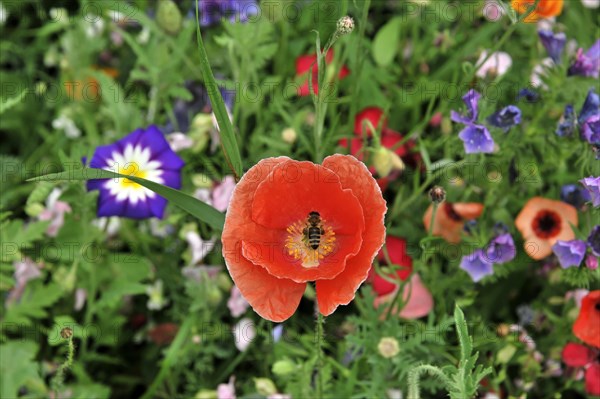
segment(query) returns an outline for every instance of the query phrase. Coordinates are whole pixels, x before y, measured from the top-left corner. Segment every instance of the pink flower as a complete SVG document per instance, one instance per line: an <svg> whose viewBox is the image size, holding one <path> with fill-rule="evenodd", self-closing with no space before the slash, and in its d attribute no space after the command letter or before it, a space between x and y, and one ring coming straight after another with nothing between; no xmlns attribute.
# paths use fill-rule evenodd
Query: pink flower
<svg viewBox="0 0 600 399"><path fill-rule="evenodd" d="M76 311L80 311L83 307L85 304L87 296L87 292L86 290L82 288L78 288L75 292L75 299L74 310Z"/></svg>
<svg viewBox="0 0 600 399"><path fill-rule="evenodd" d="M174 152L178 152L185 149L191 148L194 144L194 140L188 136L180 132L170 133L166 138L171 148Z"/></svg>
<svg viewBox="0 0 600 399"><path fill-rule="evenodd" d="M61 228L64 223L64 213L71 212L71 208L68 203L58 200L62 192L58 189L54 189L50 194L46 202L46 207L38 216L39 220L44 221L51 221L46 231L46 234L51 237L56 237L60 228Z"/></svg>
<svg viewBox="0 0 600 399"><path fill-rule="evenodd" d="M212 193L213 206L218 210L222 212L226 210L228 206L234 189L236 185L235 180L233 176L226 176L221 182L221 183L214 187Z"/></svg>
<svg viewBox="0 0 600 399"><path fill-rule="evenodd" d="M185 238L189 246L191 253L191 265L195 265L202 261L207 254L214 248L215 243L215 239L204 241L196 231L190 231L185 234Z"/></svg>
<svg viewBox="0 0 600 399"><path fill-rule="evenodd" d="M38 278L41 276L40 266L27 257L22 261L13 263L15 271L14 273L15 287L10 291L6 300L7 305L14 303L19 300L25 289L28 281Z"/></svg>
<svg viewBox="0 0 600 399"><path fill-rule="evenodd" d="M422 282L418 274L414 273L404 287L402 296L405 303L405 305L399 313L400 317L408 319L416 319L425 316L430 313L434 305L433 297L427 288ZM389 302L395 297L398 287L393 291L385 295L377 297L374 303L376 307Z"/></svg>
<svg viewBox="0 0 600 399"><path fill-rule="evenodd" d="M212 206L219 211L224 212L228 206L234 189L236 185L235 180L233 176L225 176L221 182L214 185L211 189L201 188L195 191L194 196L204 202Z"/></svg>
<svg viewBox="0 0 600 399"><path fill-rule="evenodd" d="M477 71L476 75L481 78L485 78L489 75L496 77L501 76L506 73L508 69L512 66L512 58L508 53L504 52L495 52L483 63ZM487 51L483 51L480 56L476 64L478 65L486 59L488 55Z"/></svg>
<svg viewBox="0 0 600 399"><path fill-rule="evenodd" d="M230 311L232 316L236 318L240 316L245 313L249 306L249 304L246 300L241 294L238 288L234 285L231 290L231 295L228 300L227 305Z"/></svg>
<svg viewBox="0 0 600 399"><path fill-rule="evenodd" d="M217 388L217 398L220 399L236 399L235 384L234 386L235 381L235 377L231 376L228 383L226 384L219 384Z"/></svg>

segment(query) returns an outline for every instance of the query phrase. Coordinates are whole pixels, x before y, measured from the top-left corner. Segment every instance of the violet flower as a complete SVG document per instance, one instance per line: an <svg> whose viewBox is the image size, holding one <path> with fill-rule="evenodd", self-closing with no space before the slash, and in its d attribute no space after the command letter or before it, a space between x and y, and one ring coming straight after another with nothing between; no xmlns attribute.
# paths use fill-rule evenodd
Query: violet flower
<svg viewBox="0 0 600 399"><path fill-rule="evenodd" d="M589 236L588 235L587 243L591 249L593 254L597 257L600 257L600 225L595 225L592 229Z"/></svg>
<svg viewBox="0 0 600 399"><path fill-rule="evenodd" d="M481 96L477 91L472 89L462 98L467 108L468 114L465 116L451 110L451 120L457 123L461 123L466 126L459 134L459 138L463 141L466 154L473 153L489 153L493 152L494 146L494 142L486 126L476 124L478 113L478 103Z"/></svg>
<svg viewBox="0 0 600 399"><path fill-rule="evenodd" d="M502 128L506 132L512 127L521 123L521 111L518 107L513 105L510 105L498 111L487 118L488 123L495 127Z"/></svg>
<svg viewBox="0 0 600 399"><path fill-rule="evenodd" d="M581 264L585 256L587 247L585 241L577 240L566 241L558 240L552 247L553 252L557 257L562 268L577 267Z"/></svg>
<svg viewBox="0 0 600 399"><path fill-rule="evenodd" d="M578 75L581 76L598 78L600 74L600 40L597 40L585 54L581 48L577 52L575 62L568 68L568 76Z"/></svg>
<svg viewBox="0 0 600 399"><path fill-rule="evenodd" d="M558 33L554 34L551 30L539 30L538 33L539 37L549 56L551 57L555 64L559 64L561 60L562 53L566 44L566 37L565 33Z"/></svg>
<svg viewBox="0 0 600 399"><path fill-rule="evenodd" d="M460 264L460 268L466 271L471 277L474 282L478 282L485 276L493 274L493 266L482 249L477 249L471 254L463 257Z"/></svg>
<svg viewBox="0 0 600 399"><path fill-rule="evenodd" d="M163 134L156 126L152 125L145 129L138 129L122 139L112 144L98 147L95 152L90 163L90 167L104 169L123 174L142 178L177 189L181 187L181 176L180 171L184 164L183 160L171 149ZM152 217L162 218L167 200L148 189L126 178L112 178L110 179L97 179L89 180L87 184L88 191L99 190L98 207L97 213L98 217L107 216L119 216L140 219Z"/></svg>
<svg viewBox="0 0 600 399"><path fill-rule="evenodd" d="M256 0L198 0L198 6L200 25L205 27L218 24L223 19L233 22L247 22L253 16L260 15L260 10ZM191 16L195 18L195 4L190 12Z"/></svg>
<svg viewBox="0 0 600 399"><path fill-rule="evenodd" d="M234 285L231 290L231 295L227 302L228 307L232 316L232 317L236 318L242 315L248 310L249 304L242 295L238 288Z"/></svg>
<svg viewBox="0 0 600 399"><path fill-rule="evenodd" d="M587 202L591 201L591 197L588 191L583 187L579 185L573 184L570 184L562 186L561 191L560 197L562 201L571 205L578 209L579 209Z"/></svg>
<svg viewBox="0 0 600 399"><path fill-rule="evenodd" d="M511 235L507 233L498 236L491 240L486 250L486 256L488 261L494 263L501 264L506 263L511 261L515 258L516 254L516 250L515 245L513 239Z"/></svg>
<svg viewBox="0 0 600 399"><path fill-rule="evenodd" d="M584 186L590 194L592 203L594 207L600 206L600 177L596 177L590 176L579 181L584 185Z"/></svg>
<svg viewBox="0 0 600 399"><path fill-rule="evenodd" d="M557 128L555 132L557 136L564 137L572 137L576 127L574 107L568 103L565 107L564 113L559 121Z"/></svg>

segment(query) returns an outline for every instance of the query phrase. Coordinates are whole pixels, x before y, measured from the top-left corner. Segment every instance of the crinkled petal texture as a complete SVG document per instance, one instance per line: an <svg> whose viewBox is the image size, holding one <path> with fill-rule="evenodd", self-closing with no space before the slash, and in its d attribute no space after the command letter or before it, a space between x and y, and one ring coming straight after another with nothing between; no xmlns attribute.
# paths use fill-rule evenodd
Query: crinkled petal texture
<svg viewBox="0 0 600 399"><path fill-rule="evenodd" d="M575 343L570 342L565 345L562 352L562 359L565 364L571 367L583 367L587 365L592 362L594 358L593 353L589 348L583 345Z"/></svg>
<svg viewBox="0 0 600 399"><path fill-rule="evenodd" d="M591 291L586 297L583 298L579 315L573 326L574 335L589 345L600 348L600 290Z"/></svg>
<svg viewBox="0 0 600 399"><path fill-rule="evenodd" d="M378 186L365 166L353 157L337 155L326 159L322 166L306 162L299 162L283 157L262 160L245 174L234 190L227 214L222 237L224 258L230 273L240 292L258 314L264 318L278 322L287 319L294 313L304 292L307 281L317 281L317 299L321 313L328 316L337 306L351 301L357 288L365 279L374 257L383 243L385 232L383 221L386 206ZM310 252L307 230L308 213L319 212L323 226L336 234L325 233L331 240L333 250L324 252L316 264L307 265L302 257L296 257L290 242L304 247L300 251Z"/></svg>
<svg viewBox="0 0 600 399"><path fill-rule="evenodd" d="M352 156L340 155L331 155L324 160L323 166L331 170L338 175L343 188L351 190L362 206L365 226L362 245L357 255L349 259L343 272L332 280L317 280L316 289L319 311L326 316L334 312L339 305L346 305L353 299L357 289L367 277L373 261L385 241L385 231L384 218L387 208L379 187L364 164Z"/></svg>

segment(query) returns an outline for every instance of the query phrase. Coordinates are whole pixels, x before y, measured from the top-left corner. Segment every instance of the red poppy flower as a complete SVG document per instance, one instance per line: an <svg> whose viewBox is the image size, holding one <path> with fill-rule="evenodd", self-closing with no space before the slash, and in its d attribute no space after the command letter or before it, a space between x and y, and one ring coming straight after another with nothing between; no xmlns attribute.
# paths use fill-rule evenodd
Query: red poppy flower
<svg viewBox="0 0 600 399"><path fill-rule="evenodd" d="M477 203L454 203L444 202L439 206L435 216L434 225L432 233L435 236L440 236L450 243L459 243L461 239L461 234L463 230L465 221L478 218L482 213L484 208L483 204ZM431 204L426 211L423 218L423 222L426 230L429 231L433 207Z"/></svg>
<svg viewBox="0 0 600 399"><path fill-rule="evenodd" d="M412 258L406 253L406 242L404 239L391 236L386 237L386 246L390 261L401 268L395 271L397 278L403 281L409 279L408 283L404 286L402 294L404 305L400 311L394 310L395 313L404 318L413 319L425 316L433 309L433 299L427 287L421 282L420 277L416 274L412 274ZM369 280L377 296L374 302L375 307L386 305L395 298L400 286L385 279L381 276L372 268L369 275ZM380 262L384 263L388 262L382 249L377 257ZM387 276L392 277L391 273Z"/></svg>
<svg viewBox="0 0 600 399"><path fill-rule="evenodd" d="M408 278L412 271L412 258L406 253L406 242L404 239L387 235L386 240L386 248L390 260L394 265L399 267L396 271L396 277L403 281ZM369 280L378 296L386 295L395 290L397 285L387 280L379 275L372 267L369 276ZM378 253L377 258L380 263L386 264L387 260L384 254L383 247ZM387 276L393 277L391 273Z"/></svg>
<svg viewBox="0 0 600 399"><path fill-rule="evenodd" d="M593 395L600 396L600 363L598 360L598 351L576 343L567 343L563 349L562 354L562 360L567 366L577 368L585 368L585 388L587 393Z"/></svg>
<svg viewBox="0 0 600 399"><path fill-rule="evenodd" d="M316 54L314 55L305 55L299 56L296 60L296 76L300 77L301 76L307 75L312 65L312 82L314 93L318 94L318 67L316 62L317 58ZM308 75L300 87L298 95L303 96L310 96L309 81ZM351 72L344 64L340 70L338 76L340 80L346 77ZM330 49L325 56L325 62L327 66L332 62L334 57L333 50Z"/></svg>
<svg viewBox="0 0 600 399"><path fill-rule="evenodd" d="M231 276L241 293L259 315L268 320L279 322L289 318L298 306L308 281L315 281L319 312L329 316L340 304L348 304L353 298L358 287L366 279L373 260L385 240L384 216L387 209L379 188L364 164L352 156L334 155L325 159L322 165L292 160L286 157L270 158L262 160L244 175L234 190L226 217L222 238L224 258Z"/></svg>
<svg viewBox="0 0 600 399"><path fill-rule="evenodd" d="M577 226L578 222L577 212L576 208L561 201L552 200L540 197L534 197L529 200L518 215L515 221L515 225L522 235L525 242L524 247L525 251L532 259L539 260L544 258L552 253L552 246L559 240L566 241L573 240L575 236L570 224Z"/></svg>
<svg viewBox="0 0 600 399"><path fill-rule="evenodd" d="M591 291L584 299L583 297L579 315L573 326L573 331L576 337L589 345L600 348L600 290Z"/></svg>
<svg viewBox="0 0 600 399"><path fill-rule="evenodd" d="M364 148L365 136L368 145L371 140L373 133L372 127L381 129L381 146L392 151L406 163L412 166L416 166L420 164L420 154L411 152L415 145L414 141L410 140L400 144L404 139L403 135L387 127L388 122L384 115L383 110L377 107L367 107L356 115L354 128L355 138L350 139L350 153L360 160L365 161L366 157L366 152ZM388 183L399 176L400 172L396 170L391 173L388 176L378 177L377 182L382 190L386 190ZM342 147L348 147L348 142L346 138L339 140L338 144ZM372 165L369 169L373 175L378 174ZM371 164L370 158L366 163Z"/></svg>

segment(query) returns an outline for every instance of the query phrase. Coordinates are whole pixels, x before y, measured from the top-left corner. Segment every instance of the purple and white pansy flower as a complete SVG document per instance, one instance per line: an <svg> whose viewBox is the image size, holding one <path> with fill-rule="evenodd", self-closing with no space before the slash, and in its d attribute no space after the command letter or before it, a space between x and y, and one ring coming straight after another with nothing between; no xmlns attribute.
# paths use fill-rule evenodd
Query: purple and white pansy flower
<svg viewBox="0 0 600 399"><path fill-rule="evenodd" d="M184 165L184 161L172 150L164 135L156 126L152 125L145 129L138 129L113 144L98 147L95 152L89 164L90 168L98 168L145 179L177 189L181 187L181 169ZM168 200L127 178L115 178L113 179L99 179L89 180L87 184L88 191L99 190L97 215L101 217L108 216L118 216L139 219L154 217L162 218Z"/></svg>

